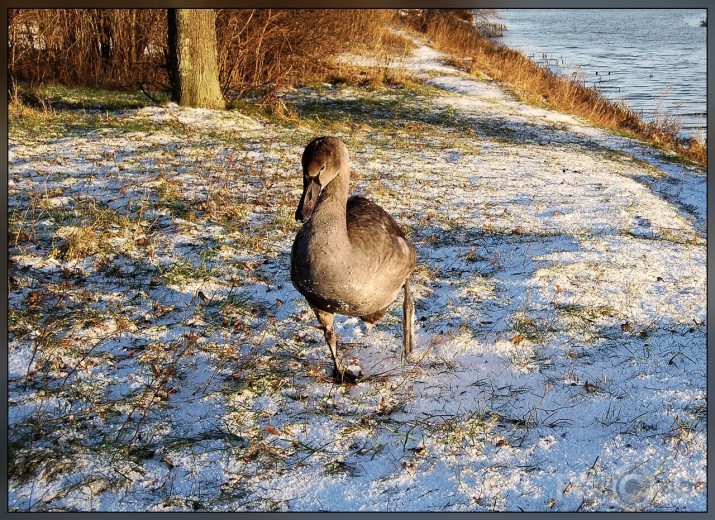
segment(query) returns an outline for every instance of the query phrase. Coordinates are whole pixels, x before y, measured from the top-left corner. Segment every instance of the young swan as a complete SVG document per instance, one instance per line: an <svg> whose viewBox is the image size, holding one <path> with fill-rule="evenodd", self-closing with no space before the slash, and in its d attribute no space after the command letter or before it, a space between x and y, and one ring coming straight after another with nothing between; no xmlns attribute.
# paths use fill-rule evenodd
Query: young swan
<svg viewBox="0 0 715 520"><path fill-rule="evenodd" d="M382 319L389 305L394 301L400 290L404 287L403 316L403 344L405 357L411 352L413 344L413 308L410 293L410 277L416 266L416 253L413 244L407 239L393 219L378 205L360 196L348 197L349 185L349 160L347 146L337 137L318 137L308 144L302 156L303 180L303 192L295 216L296 220L305 222L297 234L291 251L291 278L294 286L307 300L321 325L334 362L334 376L337 382L346 381L355 382L360 375L347 370L337 354L337 336L333 327L334 314L359 317L370 325Z"/></svg>

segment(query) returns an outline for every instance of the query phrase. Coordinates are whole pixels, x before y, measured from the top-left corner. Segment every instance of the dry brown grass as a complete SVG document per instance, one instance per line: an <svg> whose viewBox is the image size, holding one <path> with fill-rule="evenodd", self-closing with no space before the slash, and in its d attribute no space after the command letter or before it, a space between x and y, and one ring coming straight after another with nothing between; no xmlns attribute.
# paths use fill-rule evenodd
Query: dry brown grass
<svg viewBox="0 0 715 520"><path fill-rule="evenodd" d="M166 9L10 9L9 13L8 66L11 81L34 85L57 83L64 85L137 89L141 87L153 92L171 90L166 70L167 34ZM229 100L247 94L270 94L283 86L319 80L334 69L334 56L355 49L398 50L408 44L388 31L396 11L380 9L218 9L216 19L221 90Z"/></svg>
<svg viewBox="0 0 715 520"><path fill-rule="evenodd" d="M232 91L239 95L248 91L258 90L270 93L283 86L322 80L328 71L333 70L335 56L356 47L367 46L378 47L393 15L391 11L373 10L317 10L231 9L219 11L217 19L221 81L225 93Z"/></svg>
<svg viewBox="0 0 715 520"><path fill-rule="evenodd" d="M464 68L471 73L481 73L507 85L519 97L531 103L582 116L602 127L626 133L635 137L644 139L660 147L677 152L685 158L702 165L707 163L707 149L703 142L695 139L685 142L679 141L670 120L658 119L650 123L643 121L638 114L624 104L611 101L595 90L587 87L577 81L556 74L530 60L523 54L492 42L481 36L474 26L445 11L435 11L417 20L413 19L409 22L413 28L423 31L439 49L466 59L461 60Z"/></svg>
<svg viewBox="0 0 715 520"><path fill-rule="evenodd" d="M8 69L11 80L19 80L32 84L55 82L69 85L114 86L126 87L161 82L166 77L163 51L166 46L166 10L153 9L8 9Z"/></svg>

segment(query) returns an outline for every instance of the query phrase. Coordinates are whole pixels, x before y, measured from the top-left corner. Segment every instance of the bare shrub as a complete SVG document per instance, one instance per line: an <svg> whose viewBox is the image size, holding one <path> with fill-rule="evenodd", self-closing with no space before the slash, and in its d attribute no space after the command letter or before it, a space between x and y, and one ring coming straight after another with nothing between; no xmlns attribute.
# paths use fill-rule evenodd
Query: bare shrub
<svg viewBox="0 0 715 520"><path fill-rule="evenodd" d="M167 46L167 17L165 9L12 9L9 13L9 69L11 81L35 85L53 82L68 85L97 86L117 88L149 88L169 91L170 87L166 66ZM278 9L220 9L217 13L217 30L219 54L220 80L224 94L233 97L257 90L262 94L270 93L282 86L322 78L332 69L335 55L357 46L380 47L394 10ZM394 39L385 38L385 44L395 44Z"/></svg>
<svg viewBox="0 0 715 520"><path fill-rule="evenodd" d="M9 71L12 80L36 84L51 82L73 85L128 87L149 83L166 83L165 63L166 17L163 10L133 9L13 9L9 19Z"/></svg>
<svg viewBox="0 0 715 520"><path fill-rule="evenodd" d="M313 10L231 9L220 11L218 15L219 57L222 85L225 92L233 91L238 95L255 88L270 93L280 87L324 78L334 67L334 58L338 54L360 45L378 45L386 28L386 21L394 15L391 11L377 10L333 10L329 9Z"/></svg>

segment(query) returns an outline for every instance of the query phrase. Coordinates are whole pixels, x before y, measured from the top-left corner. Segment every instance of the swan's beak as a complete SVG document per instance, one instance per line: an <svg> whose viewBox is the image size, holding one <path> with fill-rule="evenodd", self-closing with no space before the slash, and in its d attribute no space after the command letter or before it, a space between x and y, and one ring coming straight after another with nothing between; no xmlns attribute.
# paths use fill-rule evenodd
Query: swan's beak
<svg viewBox="0 0 715 520"><path fill-rule="evenodd" d="M300 222L308 221L311 217L322 188L317 182L309 182L305 187L297 209L295 215L296 220Z"/></svg>

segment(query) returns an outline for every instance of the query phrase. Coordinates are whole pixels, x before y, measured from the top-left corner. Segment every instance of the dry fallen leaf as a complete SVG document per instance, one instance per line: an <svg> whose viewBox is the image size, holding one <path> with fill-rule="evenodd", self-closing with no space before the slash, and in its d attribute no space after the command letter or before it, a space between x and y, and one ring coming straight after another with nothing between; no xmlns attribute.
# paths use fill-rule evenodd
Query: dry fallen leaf
<svg viewBox="0 0 715 520"><path fill-rule="evenodd" d="M587 381L586 381L583 386L586 391L589 392L594 392L598 390L598 386Z"/></svg>
<svg viewBox="0 0 715 520"><path fill-rule="evenodd" d="M267 433L278 436L281 435L281 432L275 428L271 427L272 426L267 426L265 429Z"/></svg>

